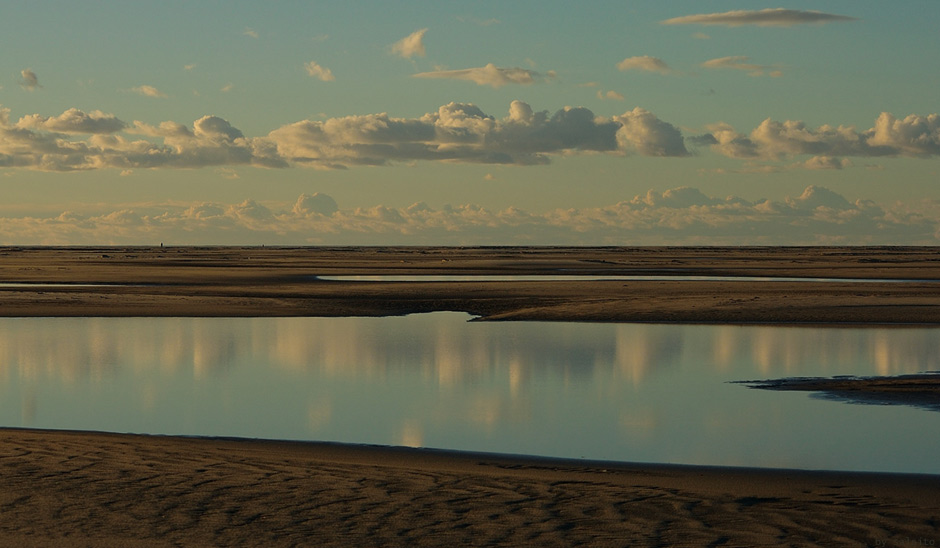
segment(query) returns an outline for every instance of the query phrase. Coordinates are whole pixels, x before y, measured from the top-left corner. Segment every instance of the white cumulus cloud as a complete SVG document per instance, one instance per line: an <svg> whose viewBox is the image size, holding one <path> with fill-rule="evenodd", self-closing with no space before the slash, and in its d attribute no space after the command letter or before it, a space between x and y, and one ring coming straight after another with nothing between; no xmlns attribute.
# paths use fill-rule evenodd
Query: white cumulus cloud
<svg viewBox="0 0 940 548"><path fill-rule="evenodd" d="M644 109L637 107L633 111L629 111L619 116L614 116L613 120L620 124L616 136L621 149L634 149L644 156L683 156L688 155L680 130L667 122L663 121Z"/></svg>
<svg viewBox="0 0 940 548"><path fill-rule="evenodd" d="M110 114L95 110L87 113L72 107L59 116L51 117L44 117L38 114L26 115L17 122L16 127L66 133L108 134L123 130L127 124Z"/></svg>
<svg viewBox="0 0 940 548"><path fill-rule="evenodd" d="M877 119L874 127L866 133L868 145L890 154L926 157L940 155L940 115L932 114L927 116L909 115L902 119L897 119L891 113L883 112Z"/></svg>
<svg viewBox="0 0 940 548"><path fill-rule="evenodd" d="M620 153L637 152L641 154L662 156L687 154L678 129L641 109L630 111L619 117L604 118L583 107L566 107L552 114L547 111L536 112L526 102L513 101L507 117L500 118L487 114L474 104L450 103L419 118L394 118L385 113L329 119L325 121L304 120L275 130L267 138L276 144L280 156L290 162L315 167L336 167L354 164L381 165L394 161L439 160L527 165L548 163L550 155L583 151Z"/></svg>
<svg viewBox="0 0 940 548"><path fill-rule="evenodd" d="M603 100L613 100L622 101L626 98L621 94L613 90L609 90L605 92L598 90L596 94L597 98Z"/></svg>
<svg viewBox="0 0 940 548"><path fill-rule="evenodd" d="M867 130L859 130L854 127L824 125L817 128L808 127L803 121L788 120L783 122L767 119L748 134L743 134L726 124L716 124L710 127L707 134L691 138L692 143L709 145L717 152L726 156L737 158L781 159L801 155L808 155L820 157L876 157L883 156L934 157L940 154L940 115L909 115L901 120L884 111L876 119L874 127ZM817 160L810 167L823 167L822 160ZM836 165L830 161L831 168ZM844 168L845 163L839 160Z"/></svg>
<svg viewBox="0 0 940 548"><path fill-rule="evenodd" d="M317 62L311 61L304 64L304 66L309 76L316 78L322 81L334 81L335 78L330 69L320 66Z"/></svg>
<svg viewBox="0 0 940 548"><path fill-rule="evenodd" d="M142 85L132 88L131 87L131 91L147 97L158 98L165 98L169 96L155 87L150 85Z"/></svg>
<svg viewBox="0 0 940 548"><path fill-rule="evenodd" d="M426 54L426 50L423 39L429 29L425 28L414 32L406 37L393 44L390 48L392 53L407 59L416 56L424 57Z"/></svg>
<svg viewBox="0 0 940 548"><path fill-rule="evenodd" d="M617 64L617 68L621 71L636 70L666 74L673 72L671 68L661 59L649 56L637 56L626 58Z"/></svg>
<svg viewBox="0 0 940 548"><path fill-rule="evenodd" d="M673 157L690 156L689 145L748 162L747 170L838 169L852 165L851 158L891 156L930 158L940 155L940 117L936 114L898 117L882 112L871 129L825 125L813 128L800 121L766 119L747 134L725 123L710 124L701 135L685 136L677 126L640 107L610 117L601 116L584 107L564 107L556 111L536 110L523 101L513 101L503 116L489 114L473 103L451 102L419 117L403 118L380 113L300 121L282 126L263 136L248 136L226 119L206 115L188 125L168 120L155 125L137 121L128 123L109 113L72 108L55 117L31 113L11 122L9 108L0 108L0 167L63 171L113 168L118 170L250 166L274 168L303 167L334 169L362 165L376 166L425 161L528 165L548 164L553 157L587 153ZM753 165L757 162L792 162L785 166ZM619 100L619 93L600 96Z"/></svg>

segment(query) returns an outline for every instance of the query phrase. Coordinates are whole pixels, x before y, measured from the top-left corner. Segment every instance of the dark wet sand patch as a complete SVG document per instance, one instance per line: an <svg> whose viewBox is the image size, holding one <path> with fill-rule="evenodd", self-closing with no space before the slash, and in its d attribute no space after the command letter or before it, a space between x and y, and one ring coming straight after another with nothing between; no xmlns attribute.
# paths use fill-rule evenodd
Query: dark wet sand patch
<svg viewBox="0 0 940 548"><path fill-rule="evenodd" d="M738 382L753 388L784 391L805 391L818 392L828 398L854 403L890 405L906 405L940 411L940 372L891 376L858 377L850 376L842 376L826 378L818 377L802 377Z"/></svg>

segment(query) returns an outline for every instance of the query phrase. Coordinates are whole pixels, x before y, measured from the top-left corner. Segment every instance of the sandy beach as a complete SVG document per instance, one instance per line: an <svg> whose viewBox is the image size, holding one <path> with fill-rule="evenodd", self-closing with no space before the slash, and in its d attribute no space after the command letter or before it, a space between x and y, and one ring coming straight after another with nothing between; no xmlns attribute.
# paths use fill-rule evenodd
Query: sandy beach
<svg viewBox="0 0 940 548"><path fill-rule="evenodd" d="M906 546L940 542L940 477L925 476L619 464L363 446L247 440L207 439L5 429L0 436L0 545L9 546L506 546Z"/></svg>
<svg viewBox="0 0 940 548"><path fill-rule="evenodd" d="M940 543L940 476L628 464L333 444L11 429L0 429L0 546L710 546L931 546ZM0 248L0 316L380 316L444 310L467 312L486 320L524 320L764 323L940 324L940 270L936 266L937 248L97 248ZM652 279L580 281L324 281L319 276L411 274L565 274L656 276ZM769 279L687 281L675 276L765 277Z"/></svg>

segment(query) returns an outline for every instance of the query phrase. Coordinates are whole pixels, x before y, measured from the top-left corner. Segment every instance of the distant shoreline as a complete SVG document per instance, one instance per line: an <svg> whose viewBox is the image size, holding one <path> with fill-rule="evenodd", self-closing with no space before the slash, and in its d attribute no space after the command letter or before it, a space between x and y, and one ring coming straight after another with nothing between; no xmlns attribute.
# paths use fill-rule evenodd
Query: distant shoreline
<svg viewBox="0 0 940 548"><path fill-rule="evenodd" d="M685 323L902 325L940 323L940 248L926 247L459 247L30 247L0 247L0 316L384 316L437 311L465 312L485 320L516 320ZM587 275L662 275L659 280L539 281L489 281L485 280L382 282L332 281L313 280L315 276L381 275L537 275L571 271ZM696 281L667 279L676 276L710 276L747 277L750 281ZM846 281L758 281L762 278L838 278ZM75 286L2 287L3 283L71 284Z"/></svg>

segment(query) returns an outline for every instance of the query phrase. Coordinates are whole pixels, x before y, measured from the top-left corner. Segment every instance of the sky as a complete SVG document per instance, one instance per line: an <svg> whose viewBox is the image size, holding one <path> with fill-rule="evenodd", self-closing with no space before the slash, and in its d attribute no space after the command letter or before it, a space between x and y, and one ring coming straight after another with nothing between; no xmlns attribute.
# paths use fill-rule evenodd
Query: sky
<svg viewBox="0 0 940 548"><path fill-rule="evenodd" d="M641 1L317 2L167 1L155 2L7 0L0 13L0 245L940 245L940 4L937 0L879 1Z"/></svg>

